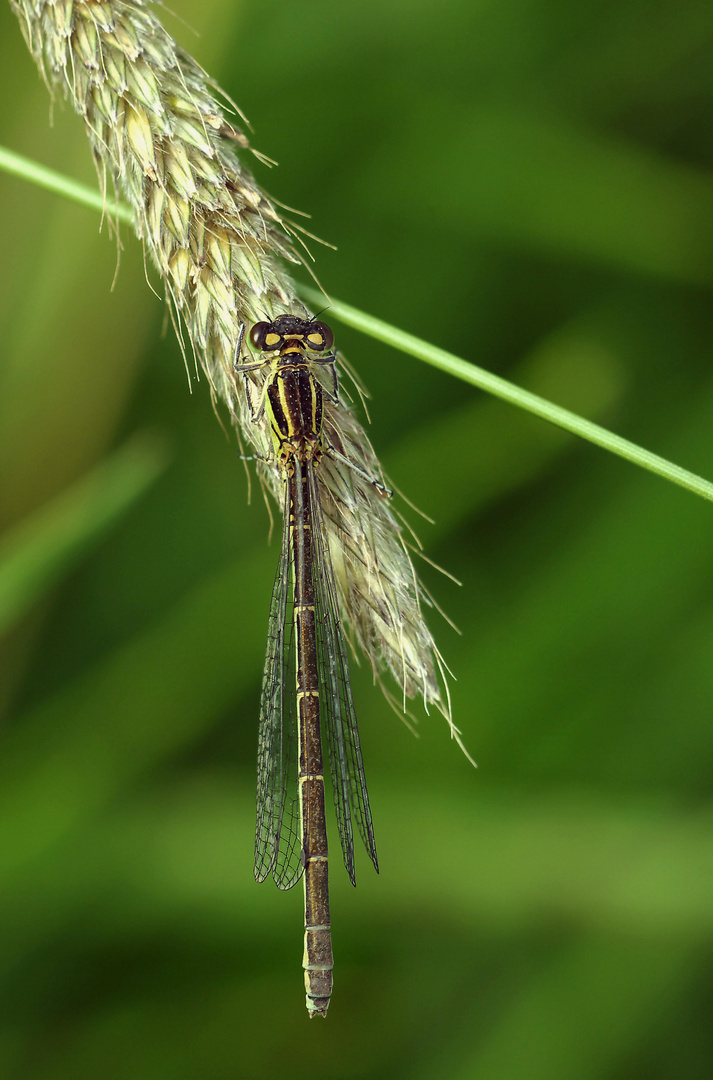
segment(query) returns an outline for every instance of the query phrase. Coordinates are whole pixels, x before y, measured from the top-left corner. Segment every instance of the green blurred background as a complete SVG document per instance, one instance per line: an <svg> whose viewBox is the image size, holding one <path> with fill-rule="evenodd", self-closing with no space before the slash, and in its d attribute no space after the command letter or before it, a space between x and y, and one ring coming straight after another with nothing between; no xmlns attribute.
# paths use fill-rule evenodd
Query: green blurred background
<svg viewBox="0 0 713 1080"><path fill-rule="evenodd" d="M713 906L713 510L700 500L334 323L340 344L372 392L370 435L393 481L437 522L414 521L428 555L463 581L460 589L424 564L422 576L463 633L460 638L433 612L429 622L454 673L453 712L480 770L464 761L440 716L420 716L418 740L393 716L363 664L353 674L382 869L378 879L362 856L356 892L334 862L335 994L327 1023L307 1022L301 985L301 895L254 884L252 870L257 707L269 594L278 552L259 493L250 505L238 451L214 418L205 381L189 385L163 304L146 285L141 248L126 228L115 287L116 245L95 215L16 179L0 176L3 217L0 295L0 425L2 692L5 731L0 760L0 1069L14 1080L192 1080L313 1075L317 1054L323 1076L567 1080L710 1076ZM586 415L692 470L713 478L713 8L702 0L500 0L365 0L356 6L319 0L173 0L167 28L219 81L252 120L255 146L281 162L279 170L254 169L272 195L313 215L311 227L340 250L315 249L321 281L335 295ZM7 3L0 7L0 143L95 185L82 122L48 98Z"/></svg>

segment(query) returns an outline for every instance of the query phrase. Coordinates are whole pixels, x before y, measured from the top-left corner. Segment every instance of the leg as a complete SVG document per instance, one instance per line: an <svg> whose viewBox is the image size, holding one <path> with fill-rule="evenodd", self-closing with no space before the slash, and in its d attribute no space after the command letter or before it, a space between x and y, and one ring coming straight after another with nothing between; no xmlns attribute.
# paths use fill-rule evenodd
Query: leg
<svg viewBox="0 0 713 1080"><path fill-rule="evenodd" d="M383 482L365 472L364 470L335 449L324 435L323 437L326 449L330 456L345 465L372 485L380 496L386 498L391 498L393 493Z"/></svg>
<svg viewBox="0 0 713 1080"><path fill-rule="evenodd" d="M238 365L240 355L245 334L245 323L241 323L238 339L234 353L233 364L233 371L235 372Z"/></svg>
<svg viewBox="0 0 713 1080"><path fill-rule="evenodd" d="M330 365L331 369L333 384L333 389L331 392L322 387L322 391L327 398L335 404L339 404L338 385L338 380L336 370L336 366L337 353L331 353L324 357L320 358L312 358L312 363L323 365Z"/></svg>
<svg viewBox="0 0 713 1080"><path fill-rule="evenodd" d="M256 454L250 455L240 454L239 456L240 460L247 461L256 461L269 462L271 459L261 454Z"/></svg>
<svg viewBox="0 0 713 1080"><path fill-rule="evenodd" d="M270 364L270 359L261 360L244 364L240 355L245 333L245 326L244 322L241 326L233 363L233 372L235 376L242 373L245 389L245 393L253 423L258 423L264 412L264 397L258 410L256 411L253 403L249 380L247 378L247 372L258 370Z"/></svg>

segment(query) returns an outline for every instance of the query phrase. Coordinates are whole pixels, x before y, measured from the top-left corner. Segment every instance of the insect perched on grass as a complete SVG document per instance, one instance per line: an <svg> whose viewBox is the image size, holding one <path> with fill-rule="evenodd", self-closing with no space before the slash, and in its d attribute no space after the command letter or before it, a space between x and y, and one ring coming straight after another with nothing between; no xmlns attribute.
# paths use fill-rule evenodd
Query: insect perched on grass
<svg viewBox="0 0 713 1080"><path fill-rule="evenodd" d="M236 352L235 373L243 375L253 422L267 421L284 483L284 515L281 553L272 594L260 708L255 876L262 883L271 873L279 889L289 889L303 876L305 899L304 965L308 1014L326 1016L332 989L333 961L330 926L325 792L321 729L326 729L330 771L343 857L351 882L355 885L353 819L377 872L378 863L357 722L351 693L346 642L340 621L336 586L322 515L317 469L324 453L343 459L328 443L323 432L323 398L338 402L338 388L332 330L322 322L283 314L271 322L257 322L249 332L250 344L265 357L248 363L240 355L244 328ZM247 372L268 369L256 403ZM320 367L331 376L331 389L326 389L317 376ZM373 481L382 494L388 494L381 483Z"/></svg>

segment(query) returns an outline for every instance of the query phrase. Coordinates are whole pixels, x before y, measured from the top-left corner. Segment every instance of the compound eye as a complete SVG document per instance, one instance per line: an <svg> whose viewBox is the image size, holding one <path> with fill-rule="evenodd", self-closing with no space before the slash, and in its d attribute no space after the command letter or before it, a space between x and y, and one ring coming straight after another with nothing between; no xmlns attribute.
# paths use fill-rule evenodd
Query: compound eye
<svg viewBox="0 0 713 1080"><path fill-rule="evenodd" d="M270 324L263 321L255 324L252 327L249 334L249 339L251 344L255 349L262 350L264 346L264 341L265 331L269 328Z"/></svg>
<svg viewBox="0 0 713 1080"><path fill-rule="evenodd" d="M324 323L318 321L310 324L310 331L306 336L306 342L309 348L315 351L322 351L332 347L334 339L332 330Z"/></svg>
<svg viewBox="0 0 713 1080"><path fill-rule="evenodd" d="M264 321L256 323L251 329L249 335L251 344L254 348L263 351L270 351L279 348L282 342L282 336L275 331L272 324Z"/></svg>

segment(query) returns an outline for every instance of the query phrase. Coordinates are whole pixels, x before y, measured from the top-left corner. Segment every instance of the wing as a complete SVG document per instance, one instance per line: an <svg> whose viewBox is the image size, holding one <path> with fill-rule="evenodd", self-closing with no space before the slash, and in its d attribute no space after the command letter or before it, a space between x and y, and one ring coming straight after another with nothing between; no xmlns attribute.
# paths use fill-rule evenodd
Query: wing
<svg viewBox="0 0 713 1080"><path fill-rule="evenodd" d="M291 534L289 523L289 506L284 508L281 552L271 598L266 656L263 677L260 710L258 752L257 815L255 846L255 879L262 883L271 873L279 889L289 889L299 880L303 872L297 787L297 754L295 684L292 605L293 601Z"/></svg>
<svg viewBox="0 0 713 1080"><path fill-rule="evenodd" d="M354 851L352 818L356 821L357 828L377 872L378 864L372 820L356 716L351 691L346 643L340 620L337 594L332 565L322 518L319 490L312 462L307 462L301 467L309 469L309 486L312 505L313 541L313 570L320 692L320 709L327 735L330 768L337 820L344 861L351 882L355 885Z"/></svg>

